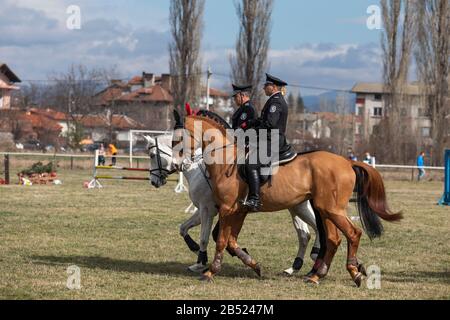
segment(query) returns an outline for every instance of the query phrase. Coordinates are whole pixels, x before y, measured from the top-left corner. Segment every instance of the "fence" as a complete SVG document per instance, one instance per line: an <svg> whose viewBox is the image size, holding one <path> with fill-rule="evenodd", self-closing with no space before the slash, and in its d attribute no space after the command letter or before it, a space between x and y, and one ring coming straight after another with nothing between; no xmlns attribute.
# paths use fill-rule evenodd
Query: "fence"
<svg viewBox="0 0 450 320"><path fill-rule="evenodd" d="M0 152L0 156L4 159L2 168L4 172L5 179L3 180L10 182L10 176L12 168L25 167L30 165L38 159L47 159L59 162L57 167L70 170L79 169L92 170L92 164L96 154L62 154L40 153L28 153L6 152ZM384 179L401 180L415 180L418 167L405 165L392 165L376 164L375 166L382 174ZM437 167L425 166L424 170L430 170L430 178L434 180L443 180L445 167ZM147 164L149 160L148 156L132 156L132 165L129 167L136 168L145 167L143 163ZM118 161L117 166L124 166L129 165L130 157L126 155L116 155Z"/></svg>

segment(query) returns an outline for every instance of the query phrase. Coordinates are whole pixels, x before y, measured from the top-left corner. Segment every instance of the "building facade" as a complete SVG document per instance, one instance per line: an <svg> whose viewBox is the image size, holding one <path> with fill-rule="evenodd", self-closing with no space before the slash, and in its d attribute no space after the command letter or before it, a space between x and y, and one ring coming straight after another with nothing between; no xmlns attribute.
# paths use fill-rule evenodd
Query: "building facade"
<svg viewBox="0 0 450 320"><path fill-rule="evenodd" d="M96 95L98 108L105 110L108 109L114 114L121 114L129 116L134 119L138 119L148 130L170 130L172 127L173 98L171 94L171 85L172 79L169 74L162 74L158 77L152 73L143 72L142 75L133 77L128 82L118 81L112 81L111 85ZM210 87L210 94L209 105L212 111L220 112L231 108L231 100L229 94ZM196 109L206 107L206 89L202 91L202 96L200 100L204 105L200 106L191 106Z"/></svg>
<svg viewBox="0 0 450 320"><path fill-rule="evenodd" d="M13 90L19 90L19 88L13 84L20 83L21 81L11 70L6 64L0 62L0 109L11 109L11 94Z"/></svg>
<svg viewBox="0 0 450 320"><path fill-rule="evenodd" d="M379 83L358 83L352 88L352 92L356 94L355 109L355 124L354 128L355 144L357 146L368 141L371 136L377 128L383 118L387 116L385 105L386 97L391 94L386 91L383 84ZM425 100L420 92L419 86L415 84L409 84L405 90L405 99L403 99L403 105L400 106L400 132L406 134L415 133L417 140L421 140L425 144L430 144L431 122L426 106Z"/></svg>

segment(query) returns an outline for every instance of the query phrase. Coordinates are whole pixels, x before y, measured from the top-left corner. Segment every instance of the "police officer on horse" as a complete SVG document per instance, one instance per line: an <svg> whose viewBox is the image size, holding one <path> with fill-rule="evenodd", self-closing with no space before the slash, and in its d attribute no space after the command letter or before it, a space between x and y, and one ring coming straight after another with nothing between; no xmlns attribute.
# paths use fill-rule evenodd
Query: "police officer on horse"
<svg viewBox="0 0 450 320"><path fill-rule="evenodd" d="M232 128L236 130L237 129L242 129L245 131L248 127L248 122L256 119L256 112L254 108L250 102L250 94L252 87L251 85L239 86L233 84L233 97L236 104L238 108L235 112L232 117Z"/></svg>
<svg viewBox="0 0 450 320"><path fill-rule="evenodd" d="M266 74L266 81L264 85L265 94L269 97L262 110L260 118L248 121L246 125L256 130L267 129L267 137L260 137L260 141L263 140L267 145L267 152L273 157L274 153L280 156L290 153L293 153L292 148L287 142L285 134L286 134L288 111L288 106L281 92L282 87L287 86L286 82L269 74ZM257 211L261 208L260 194L260 179L259 177L261 165L268 165L266 164L261 164L258 158L257 163L250 163L246 162L246 172L249 188L249 192L248 197L244 204L250 211ZM271 150L271 130L278 130L279 150Z"/></svg>

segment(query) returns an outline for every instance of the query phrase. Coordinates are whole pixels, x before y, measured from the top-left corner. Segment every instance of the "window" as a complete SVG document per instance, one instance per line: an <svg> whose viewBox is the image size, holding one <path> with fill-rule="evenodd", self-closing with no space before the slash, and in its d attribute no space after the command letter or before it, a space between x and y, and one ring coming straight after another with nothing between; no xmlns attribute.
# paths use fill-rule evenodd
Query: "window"
<svg viewBox="0 0 450 320"><path fill-rule="evenodd" d="M430 128L428 127L422 127L421 129L421 133L422 137L430 137Z"/></svg>
<svg viewBox="0 0 450 320"><path fill-rule="evenodd" d="M426 117L430 116L430 114L429 109L419 108L418 111L418 116L421 117Z"/></svg>
<svg viewBox="0 0 450 320"><path fill-rule="evenodd" d="M375 107L373 110L373 115L376 116L382 116L382 108L380 107Z"/></svg>
<svg viewBox="0 0 450 320"><path fill-rule="evenodd" d="M374 100L377 101L381 101L382 99L382 94L378 93L374 94Z"/></svg>
<svg viewBox="0 0 450 320"><path fill-rule="evenodd" d="M356 109L356 114L355 114L356 116L361 115L363 115L363 107L358 106Z"/></svg>

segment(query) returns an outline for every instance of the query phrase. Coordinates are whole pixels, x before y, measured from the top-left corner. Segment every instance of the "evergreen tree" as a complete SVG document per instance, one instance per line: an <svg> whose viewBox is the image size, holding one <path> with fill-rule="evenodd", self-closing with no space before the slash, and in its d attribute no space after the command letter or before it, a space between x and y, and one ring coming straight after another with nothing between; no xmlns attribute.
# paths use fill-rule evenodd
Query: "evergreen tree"
<svg viewBox="0 0 450 320"><path fill-rule="evenodd" d="M300 113L304 113L306 110L304 104L303 99L300 92L298 93L297 102L297 111Z"/></svg>
<svg viewBox="0 0 450 320"><path fill-rule="evenodd" d="M292 93L289 93L287 99L287 103L290 110L295 114L297 110L296 110L297 108L294 97Z"/></svg>

